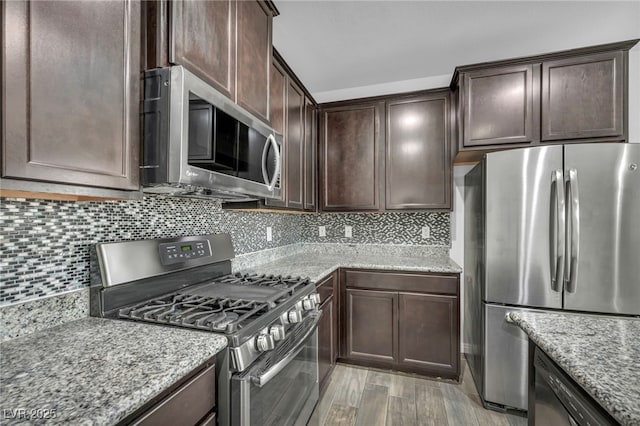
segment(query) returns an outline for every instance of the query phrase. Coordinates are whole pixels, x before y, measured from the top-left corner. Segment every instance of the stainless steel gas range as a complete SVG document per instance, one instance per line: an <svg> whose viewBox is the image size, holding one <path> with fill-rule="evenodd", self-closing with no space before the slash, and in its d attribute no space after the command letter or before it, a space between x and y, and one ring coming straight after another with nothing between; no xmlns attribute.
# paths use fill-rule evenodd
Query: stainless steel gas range
<svg viewBox="0 0 640 426"><path fill-rule="evenodd" d="M231 274L231 259L235 256L229 234L210 235L97 244L92 254L91 316L148 322L171 326L199 329L226 335L228 340L228 354L222 353L217 359L218 407L218 422L222 425L294 425L306 423L318 399L318 356L317 331L319 297L311 281L297 277Z"/></svg>

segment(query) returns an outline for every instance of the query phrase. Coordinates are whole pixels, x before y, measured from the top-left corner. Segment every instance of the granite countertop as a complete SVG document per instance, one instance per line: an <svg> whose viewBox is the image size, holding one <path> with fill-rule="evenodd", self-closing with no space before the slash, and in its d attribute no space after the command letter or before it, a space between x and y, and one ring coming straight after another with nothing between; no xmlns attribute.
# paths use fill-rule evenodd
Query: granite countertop
<svg viewBox="0 0 640 426"><path fill-rule="evenodd" d="M447 256L412 256L392 254L342 253L338 254L330 253L317 253L310 252L293 255L271 262L248 268L240 272L308 277L312 281L316 282L328 275L340 267L345 268L371 269L426 272L460 273L462 269Z"/></svg>
<svg viewBox="0 0 640 426"><path fill-rule="evenodd" d="M13 419L6 414L11 410L55 410L55 418L48 420L52 423L106 425L118 422L188 374L227 346L226 337L213 333L109 319L85 318L14 339L0 345L0 409L3 414L0 419L1 424L34 423L25 419Z"/></svg>
<svg viewBox="0 0 640 426"><path fill-rule="evenodd" d="M640 425L640 319L630 318L616 318L582 314L513 312L509 314L512 321L525 331L531 339L622 425Z"/></svg>

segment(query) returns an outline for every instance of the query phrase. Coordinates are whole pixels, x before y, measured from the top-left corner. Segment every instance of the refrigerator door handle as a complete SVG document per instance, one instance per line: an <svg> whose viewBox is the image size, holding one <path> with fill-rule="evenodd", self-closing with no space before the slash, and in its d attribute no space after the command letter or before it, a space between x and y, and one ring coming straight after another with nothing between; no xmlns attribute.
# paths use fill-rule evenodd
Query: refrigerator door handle
<svg viewBox="0 0 640 426"><path fill-rule="evenodd" d="M576 291L578 274L579 238L580 221L579 218L579 196L577 174L577 169L570 169L568 172L568 178L566 184L567 206L568 215L570 215L570 222L567 227L566 234L567 243L566 251L567 261L565 266L566 270L565 280L566 288L569 293L573 293Z"/></svg>
<svg viewBox="0 0 640 426"><path fill-rule="evenodd" d="M562 283L564 278L565 256L565 221L566 223L564 196L563 192L564 186L564 182L562 170L553 170L551 178L551 198L552 196L551 219L549 228L550 240L550 255L551 277L551 284L552 290L558 292L562 290Z"/></svg>

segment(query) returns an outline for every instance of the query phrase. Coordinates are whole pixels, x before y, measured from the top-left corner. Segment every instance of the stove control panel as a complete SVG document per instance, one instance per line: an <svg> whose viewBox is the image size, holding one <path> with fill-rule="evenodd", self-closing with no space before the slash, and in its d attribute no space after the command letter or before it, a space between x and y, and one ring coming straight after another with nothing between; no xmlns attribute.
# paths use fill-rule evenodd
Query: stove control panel
<svg viewBox="0 0 640 426"><path fill-rule="evenodd" d="M204 240L194 240L192 241L185 241L173 243L163 243L159 244L159 250L162 265L167 265L184 262L193 259L211 256L211 250L208 241Z"/></svg>

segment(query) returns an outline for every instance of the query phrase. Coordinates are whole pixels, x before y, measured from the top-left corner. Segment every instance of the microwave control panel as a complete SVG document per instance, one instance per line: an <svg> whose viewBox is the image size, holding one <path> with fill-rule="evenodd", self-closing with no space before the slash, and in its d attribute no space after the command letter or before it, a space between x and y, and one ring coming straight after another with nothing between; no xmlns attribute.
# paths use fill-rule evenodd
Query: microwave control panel
<svg viewBox="0 0 640 426"><path fill-rule="evenodd" d="M159 244L160 257L162 265L167 265L184 262L189 260L211 256L211 249L208 241L204 240L195 240L172 243L163 243Z"/></svg>

